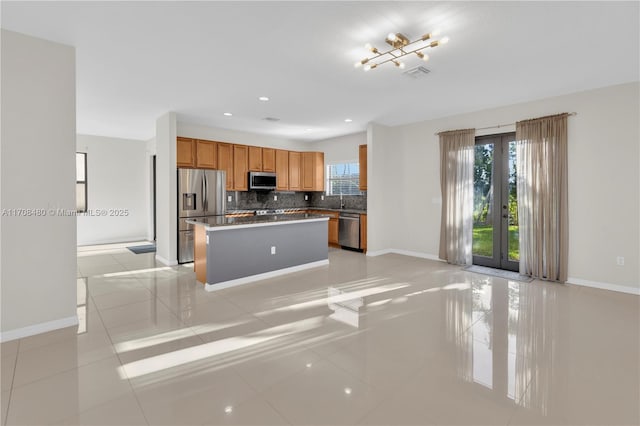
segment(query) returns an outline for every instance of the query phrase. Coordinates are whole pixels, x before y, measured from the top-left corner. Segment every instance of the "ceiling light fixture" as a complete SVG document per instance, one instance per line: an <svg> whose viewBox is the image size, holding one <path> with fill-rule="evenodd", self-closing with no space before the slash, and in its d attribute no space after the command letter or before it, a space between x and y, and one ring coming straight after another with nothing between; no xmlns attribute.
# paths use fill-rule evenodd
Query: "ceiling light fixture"
<svg viewBox="0 0 640 426"><path fill-rule="evenodd" d="M264 96L260 96L258 99L261 101L269 101L269 97Z"/></svg>
<svg viewBox="0 0 640 426"><path fill-rule="evenodd" d="M416 40L411 41L404 35L400 33L390 33L384 41L391 46L391 49L383 52L368 43L364 46L375 55L374 56L365 58L355 63L355 67L363 67L364 71L368 71L388 62L392 62L397 67L401 69L405 69L405 64L398 59L411 54L414 54L425 62L430 57L422 51L428 48L433 48L445 44L449 41L449 37L444 37L439 40L432 40L435 36L439 34L439 30L426 34Z"/></svg>
<svg viewBox="0 0 640 426"><path fill-rule="evenodd" d="M353 121L352 119L348 118L344 120L346 123L349 123Z"/></svg>
<svg viewBox="0 0 640 426"><path fill-rule="evenodd" d="M227 112L222 113L224 114L222 115L227 116L229 117L233 115L234 114Z"/></svg>

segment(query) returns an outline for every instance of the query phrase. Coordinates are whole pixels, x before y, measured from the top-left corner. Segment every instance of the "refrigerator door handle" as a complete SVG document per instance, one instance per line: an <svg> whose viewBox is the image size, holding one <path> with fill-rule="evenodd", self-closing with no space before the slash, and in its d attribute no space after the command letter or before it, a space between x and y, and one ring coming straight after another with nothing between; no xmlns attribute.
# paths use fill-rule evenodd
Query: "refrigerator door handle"
<svg viewBox="0 0 640 426"><path fill-rule="evenodd" d="M202 196L203 202L203 206L205 213L208 211L207 189L207 181L206 176L207 175L203 174L202 181L202 189L203 191Z"/></svg>

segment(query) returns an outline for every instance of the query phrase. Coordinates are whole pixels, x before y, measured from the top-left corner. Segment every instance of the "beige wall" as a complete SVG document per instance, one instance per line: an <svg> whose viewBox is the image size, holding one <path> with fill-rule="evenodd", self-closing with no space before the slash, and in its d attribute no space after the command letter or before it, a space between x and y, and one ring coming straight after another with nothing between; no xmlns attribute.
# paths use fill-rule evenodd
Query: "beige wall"
<svg viewBox="0 0 640 426"><path fill-rule="evenodd" d="M177 122L177 135L185 137L219 141L240 144L269 147L290 150L308 151L306 143L287 139L247 132L210 127L180 122Z"/></svg>
<svg viewBox="0 0 640 426"><path fill-rule="evenodd" d="M369 184L370 191L376 191L376 199L383 198L387 202L369 202L370 236L376 235L375 241L384 243L375 250L395 249L429 257L437 257L440 219L439 152L437 132L445 130L483 127L515 122L519 120L564 112L578 112L568 119L569 153L569 276L571 282L640 293L639 160L640 131L638 126L640 85L636 82L471 113L390 128L385 136L376 139L375 143L387 145L387 149L373 149L382 154L370 159L375 177L369 179L380 183L381 189L375 190L373 183ZM514 124L502 128L479 131L478 134L504 133L515 129ZM619 256L625 257L625 266L618 266L615 259ZM393 215L394 219L390 227L381 220Z"/></svg>
<svg viewBox="0 0 640 426"><path fill-rule="evenodd" d="M76 324L76 217L62 215L56 209L75 212L75 143L76 135L75 114L75 50L71 47L8 31L2 29L1 52L1 87L1 174L0 203L1 209L23 209L44 212L44 215L1 215L1 340L9 340Z"/></svg>
<svg viewBox="0 0 640 426"><path fill-rule="evenodd" d="M308 143L305 150L325 152L325 163L328 164L350 162L354 161L359 162L359 145L367 144L367 132L356 133L322 140Z"/></svg>

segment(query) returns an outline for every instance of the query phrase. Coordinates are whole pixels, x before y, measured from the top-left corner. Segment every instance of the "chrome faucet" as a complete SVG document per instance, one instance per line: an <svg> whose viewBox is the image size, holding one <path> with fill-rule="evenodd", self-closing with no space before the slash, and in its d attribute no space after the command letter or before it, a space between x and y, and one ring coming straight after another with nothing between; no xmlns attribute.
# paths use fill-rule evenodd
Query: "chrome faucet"
<svg viewBox="0 0 640 426"><path fill-rule="evenodd" d="M343 209L345 208L345 204L343 200L343 196L344 195L340 194L340 208Z"/></svg>

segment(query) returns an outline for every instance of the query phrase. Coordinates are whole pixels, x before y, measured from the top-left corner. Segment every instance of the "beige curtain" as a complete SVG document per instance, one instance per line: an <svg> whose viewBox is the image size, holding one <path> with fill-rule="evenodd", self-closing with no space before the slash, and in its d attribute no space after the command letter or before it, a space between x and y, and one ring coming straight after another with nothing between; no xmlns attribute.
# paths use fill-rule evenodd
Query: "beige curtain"
<svg viewBox="0 0 640 426"><path fill-rule="evenodd" d="M473 177L475 134L475 129L462 130L443 132L439 134L440 140L440 173L442 200L442 206L439 257L449 263L455 264L468 265L472 264L473 200Z"/></svg>
<svg viewBox="0 0 640 426"><path fill-rule="evenodd" d="M542 279L563 282L567 280L568 234L567 181L567 114L545 117L523 121L516 123L518 178L517 183L520 247L520 273Z"/></svg>

